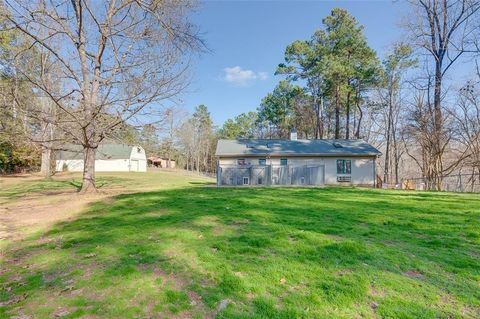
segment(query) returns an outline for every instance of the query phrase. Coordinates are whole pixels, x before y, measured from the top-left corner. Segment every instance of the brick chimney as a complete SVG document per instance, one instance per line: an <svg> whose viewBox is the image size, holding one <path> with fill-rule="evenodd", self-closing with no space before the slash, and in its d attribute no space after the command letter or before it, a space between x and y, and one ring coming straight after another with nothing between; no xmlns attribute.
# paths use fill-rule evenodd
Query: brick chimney
<svg viewBox="0 0 480 319"><path fill-rule="evenodd" d="M297 133L296 129L292 129L290 132L290 140L297 140Z"/></svg>

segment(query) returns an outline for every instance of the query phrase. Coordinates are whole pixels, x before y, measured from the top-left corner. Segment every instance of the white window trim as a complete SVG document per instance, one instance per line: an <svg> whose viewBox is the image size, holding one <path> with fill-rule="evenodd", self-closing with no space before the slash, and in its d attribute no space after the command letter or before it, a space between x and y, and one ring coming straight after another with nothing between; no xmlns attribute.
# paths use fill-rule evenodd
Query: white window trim
<svg viewBox="0 0 480 319"><path fill-rule="evenodd" d="M352 174L352 164L353 164L351 159L338 158L335 162L336 168L337 176L351 176ZM338 161L345 161L345 164L346 162L346 161L350 161L350 173L338 173ZM346 168L346 164L345 165Z"/></svg>

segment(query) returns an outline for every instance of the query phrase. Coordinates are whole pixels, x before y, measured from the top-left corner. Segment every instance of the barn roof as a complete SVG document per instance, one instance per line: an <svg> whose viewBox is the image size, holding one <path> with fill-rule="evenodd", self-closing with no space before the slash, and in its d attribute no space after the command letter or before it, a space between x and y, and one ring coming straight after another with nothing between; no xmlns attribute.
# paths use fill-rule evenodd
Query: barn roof
<svg viewBox="0 0 480 319"><path fill-rule="evenodd" d="M266 156L270 155L307 156L378 156L382 153L370 144L360 139L334 139L312 140L301 139L297 140L263 139L248 139L228 140L222 139L217 142L216 156Z"/></svg>
<svg viewBox="0 0 480 319"><path fill-rule="evenodd" d="M102 144L98 146L95 158L97 160L120 159L130 159L131 151L134 146L122 144ZM59 160L83 160L83 150L82 146L78 145L67 145L64 150L57 152L56 159Z"/></svg>

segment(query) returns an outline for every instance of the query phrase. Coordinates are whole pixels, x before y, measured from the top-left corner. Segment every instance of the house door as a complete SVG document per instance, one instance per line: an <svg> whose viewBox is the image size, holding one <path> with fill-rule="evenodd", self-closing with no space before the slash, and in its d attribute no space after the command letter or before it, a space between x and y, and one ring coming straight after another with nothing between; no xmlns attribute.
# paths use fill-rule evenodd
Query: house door
<svg viewBox="0 0 480 319"><path fill-rule="evenodd" d="M324 166L322 165L320 166L311 166L306 168L306 175L307 179L306 180L308 185L324 185Z"/></svg>
<svg viewBox="0 0 480 319"><path fill-rule="evenodd" d="M137 160L131 160L130 172L131 171L137 171L138 173L139 169L139 161Z"/></svg>

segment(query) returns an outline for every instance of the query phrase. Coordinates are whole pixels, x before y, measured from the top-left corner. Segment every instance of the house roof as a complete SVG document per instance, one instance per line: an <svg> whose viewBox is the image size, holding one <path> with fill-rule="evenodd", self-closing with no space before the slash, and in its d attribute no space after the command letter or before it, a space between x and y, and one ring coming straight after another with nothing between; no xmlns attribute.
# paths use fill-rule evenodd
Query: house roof
<svg viewBox="0 0 480 319"><path fill-rule="evenodd" d="M164 160L164 161L168 160L168 157L161 157L155 156L151 156L147 158L149 160L153 162L160 161ZM175 162L175 160L171 159L170 160L171 162Z"/></svg>
<svg viewBox="0 0 480 319"><path fill-rule="evenodd" d="M360 139L339 139L307 140L303 139L295 140L265 139L250 139L228 140L222 139L217 142L216 156L272 156L276 155L301 156L377 156L381 155L380 151L368 143Z"/></svg>
<svg viewBox="0 0 480 319"><path fill-rule="evenodd" d="M130 159L132 149L134 146L122 144L102 144L98 146L95 158L97 160L122 159ZM57 152L56 159L59 160L84 160L83 149L81 145L67 145L64 150Z"/></svg>

